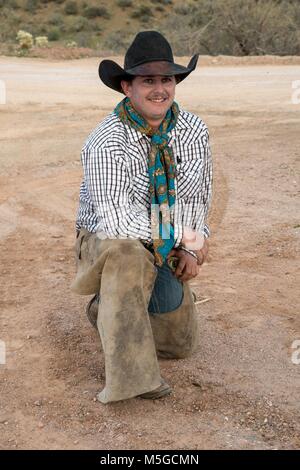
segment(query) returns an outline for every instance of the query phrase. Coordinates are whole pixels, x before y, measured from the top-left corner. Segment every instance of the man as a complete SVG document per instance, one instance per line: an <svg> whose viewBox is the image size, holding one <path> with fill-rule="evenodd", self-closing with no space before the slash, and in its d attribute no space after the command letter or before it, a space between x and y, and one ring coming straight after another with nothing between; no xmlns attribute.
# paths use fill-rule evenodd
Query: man
<svg viewBox="0 0 300 470"><path fill-rule="evenodd" d="M82 295L95 294L87 309L89 320L98 328L105 357L106 385L96 398L103 403L135 397L155 399L171 393L172 389L161 377L157 357L170 358L182 358L192 354L197 344L197 325L192 293L187 282L196 276L207 254L209 230L206 221L211 194L212 169L207 127L199 117L180 109L174 100L176 84L186 78L196 67L198 56L194 56L186 68L175 63L170 45L160 33L152 31L138 33L126 54L124 69L111 60L101 61L99 68L100 79L108 86L126 96L115 109L88 137L81 154L84 176L80 191L80 203L77 221L77 275L71 289Z"/></svg>

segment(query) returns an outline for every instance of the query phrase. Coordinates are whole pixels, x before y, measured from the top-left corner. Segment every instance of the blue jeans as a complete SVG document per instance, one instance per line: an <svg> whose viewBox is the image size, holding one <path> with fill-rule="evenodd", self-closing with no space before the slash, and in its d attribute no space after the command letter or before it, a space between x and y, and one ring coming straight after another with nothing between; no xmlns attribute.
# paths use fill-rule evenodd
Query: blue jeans
<svg viewBox="0 0 300 470"><path fill-rule="evenodd" d="M181 305L183 298L183 285L174 275L171 269L166 262L161 267L157 267L157 275L148 308L149 315L153 315L161 313L166 313L177 309Z"/></svg>

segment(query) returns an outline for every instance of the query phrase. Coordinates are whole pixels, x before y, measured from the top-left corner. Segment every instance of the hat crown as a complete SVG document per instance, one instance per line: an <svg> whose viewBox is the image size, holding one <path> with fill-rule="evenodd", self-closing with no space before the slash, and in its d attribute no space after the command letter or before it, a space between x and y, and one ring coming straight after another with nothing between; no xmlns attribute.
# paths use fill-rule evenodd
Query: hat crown
<svg viewBox="0 0 300 470"><path fill-rule="evenodd" d="M172 50L170 45L163 35L156 31L146 31L138 33L128 50L125 56L124 65L124 69L128 70L134 67L148 62L161 61L174 62Z"/></svg>

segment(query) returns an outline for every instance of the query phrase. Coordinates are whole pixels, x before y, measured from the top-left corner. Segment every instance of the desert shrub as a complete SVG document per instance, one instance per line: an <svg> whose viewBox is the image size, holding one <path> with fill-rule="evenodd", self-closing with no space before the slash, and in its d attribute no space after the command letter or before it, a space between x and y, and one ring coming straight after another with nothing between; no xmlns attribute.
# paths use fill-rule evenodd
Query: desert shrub
<svg viewBox="0 0 300 470"><path fill-rule="evenodd" d="M233 54L240 55L283 54L300 54L300 47L298 29L293 17L289 16L285 3L280 4L271 0L258 0L255 2L248 0L221 0L216 7L215 14L217 29L227 35L231 44Z"/></svg>
<svg viewBox="0 0 300 470"><path fill-rule="evenodd" d="M18 31L16 39L17 39L18 44L21 49L25 49L28 50L32 48L33 44L34 43L32 34L28 32L21 30L19 31Z"/></svg>
<svg viewBox="0 0 300 470"><path fill-rule="evenodd" d="M191 9L189 5L180 5L174 8L175 13L179 14L180 15L188 15L190 13Z"/></svg>
<svg viewBox="0 0 300 470"><path fill-rule="evenodd" d="M132 12L131 17L133 18L137 18L141 19L146 17L148 18L152 16L154 16L150 7L146 5L140 5L140 7Z"/></svg>
<svg viewBox="0 0 300 470"><path fill-rule="evenodd" d="M64 23L64 18L62 14L58 13L53 13L50 17L48 21L49 24L56 26L62 26Z"/></svg>
<svg viewBox="0 0 300 470"><path fill-rule="evenodd" d="M90 7L86 7L83 12L83 14L86 18L93 19L91 18L101 17L107 19L111 18L110 17L110 15L107 10L106 7L100 7L92 6Z"/></svg>
<svg viewBox="0 0 300 470"><path fill-rule="evenodd" d="M90 31L101 32L103 29L100 21L95 20L93 21L88 22L88 27Z"/></svg>
<svg viewBox="0 0 300 470"><path fill-rule="evenodd" d="M48 47L49 44L47 36L37 36L35 39L35 45L38 47L45 48L43 47Z"/></svg>
<svg viewBox="0 0 300 470"><path fill-rule="evenodd" d="M76 2L69 0L71 1L67 1L65 5L64 10L67 15L74 15L78 14L78 7Z"/></svg>
<svg viewBox="0 0 300 470"><path fill-rule="evenodd" d="M16 9L20 8L20 7L19 3L15 0L3 0L1 1L0 2L0 7L2 7L6 6L7 8Z"/></svg>
<svg viewBox="0 0 300 470"><path fill-rule="evenodd" d="M204 0L188 7L190 11L184 15L176 13L168 16L160 26L160 30L166 34L173 46L175 54L182 55L198 52L213 55L221 54L232 55L257 55L270 54L289 55L300 54L300 44L299 23L297 23L297 11L300 19L300 2L294 2L265 0L221 0L217 2L212 0Z"/></svg>
<svg viewBox="0 0 300 470"><path fill-rule="evenodd" d="M117 4L119 7L124 8L131 7L133 3L132 0L117 0Z"/></svg>
<svg viewBox="0 0 300 470"><path fill-rule="evenodd" d="M114 52L117 53L124 53L124 52L129 46L132 41L132 36L133 30L128 33L127 29L126 31L122 30L118 30L111 33L107 36L103 44L104 48Z"/></svg>
<svg viewBox="0 0 300 470"><path fill-rule="evenodd" d="M88 32L80 32L76 34L75 39L78 47L82 47L87 48L92 47L93 39L92 35Z"/></svg>
<svg viewBox="0 0 300 470"><path fill-rule="evenodd" d="M71 48L78 47L78 43L77 45L76 41L70 40L66 43L66 47Z"/></svg>
<svg viewBox="0 0 300 470"><path fill-rule="evenodd" d="M173 3L173 1L171 0L151 0L153 4L154 3L159 3L165 5L169 5Z"/></svg>
<svg viewBox="0 0 300 470"><path fill-rule="evenodd" d="M39 4L38 0L27 0L25 6L25 10L31 13L35 13L39 5Z"/></svg>
<svg viewBox="0 0 300 470"><path fill-rule="evenodd" d="M140 18L140 22L143 23L148 23L152 18L152 16L146 15L142 15Z"/></svg>
<svg viewBox="0 0 300 470"><path fill-rule="evenodd" d="M91 25L87 18L85 18L81 16L77 17L71 18L70 17L71 21L68 21L67 30L67 31L72 32L78 32L91 29Z"/></svg>
<svg viewBox="0 0 300 470"><path fill-rule="evenodd" d="M48 40L51 41L56 41L60 39L60 29L58 27L54 27L50 29L48 33Z"/></svg>

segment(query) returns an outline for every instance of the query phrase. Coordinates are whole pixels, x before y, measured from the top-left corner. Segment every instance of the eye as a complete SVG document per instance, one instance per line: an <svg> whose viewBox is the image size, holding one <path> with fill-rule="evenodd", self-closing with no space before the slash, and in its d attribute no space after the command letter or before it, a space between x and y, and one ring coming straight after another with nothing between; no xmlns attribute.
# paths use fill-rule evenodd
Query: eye
<svg viewBox="0 0 300 470"><path fill-rule="evenodd" d="M151 78L146 78L145 80L144 78L144 83L151 84L153 84L153 79Z"/></svg>
<svg viewBox="0 0 300 470"><path fill-rule="evenodd" d="M162 81L165 83L167 82L171 82L172 81L171 77L164 77Z"/></svg>

